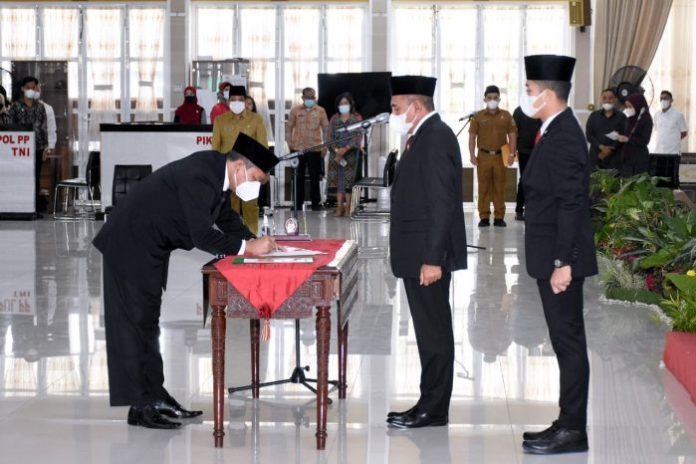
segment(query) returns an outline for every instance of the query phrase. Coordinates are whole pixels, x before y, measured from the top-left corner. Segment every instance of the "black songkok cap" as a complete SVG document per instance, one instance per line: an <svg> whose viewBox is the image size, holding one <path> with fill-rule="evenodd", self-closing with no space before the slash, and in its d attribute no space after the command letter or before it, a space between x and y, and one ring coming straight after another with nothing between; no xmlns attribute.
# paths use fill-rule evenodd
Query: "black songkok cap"
<svg viewBox="0 0 696 464"><path fill-rule="evenodd" d="M421 76L395 76L390 78L391 94L392 96L405 95L420 95L422 96L433 97L436 85L436 78Z"/></svg>
<svg viewBox="0 0 696 464"><path fill-rule="evenodd" d="M229 94L229 96L241 96L246 97L246 88L243 86L231 86Z"/></svg>
<svg viewBox="0 0 696 464"><path fill-rule="evenodd" d="M243 133L239 133L232 150L246 158L257 167L264 172L267 173L275 166L279 163L279 159L267 148L251 137Z"/></svg>
<svg viewBox="0 0 696 464"><path fill-rule="evenodd" d="M570 82L572 77L576 61L576 59L571 57L558 55L533 55L524 57L525 62L526 74L527 80L538 81L555 81Z"/></svg>

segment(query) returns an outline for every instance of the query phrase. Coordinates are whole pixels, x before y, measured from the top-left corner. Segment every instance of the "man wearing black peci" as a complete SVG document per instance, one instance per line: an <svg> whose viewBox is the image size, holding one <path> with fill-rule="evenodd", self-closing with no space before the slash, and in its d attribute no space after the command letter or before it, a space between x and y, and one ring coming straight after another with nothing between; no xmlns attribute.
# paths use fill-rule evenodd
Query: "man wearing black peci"
<svg viewBox="0 0 696 464"><path fill-rule="evenodd" d="M104 307L110 398L111 406L130 406L127 423L157 429L171 429L179 427L182 423L169 421L163 415L174 418L191 418L200 415L202 411L186 411L164 388L163 363L158 344L161 297L166 285L169 256L176 249L190 250L195 247L213 254L262 254L277 248L270 237L256 239L244 225L239 215L231 209L227 189L232 188L243 199L258 197L260 182L267 180L267 174L279 160L265 147L244 134L240 134L232 149L226 157L215 151L198 152L164 166L139 183L113 211L93 242L103 255L104 279Z"/></svg>
<svg viewBox="0 0 696 464"><path fill-rule="evenodd" d="M537 282L552 345L556 354L560 371L560 413L558 419L546 430L536 433L524 432L523 450L535 454L551 454L586 451L588 447L586 430L589 381L589 370L583 312L583 286L585 278L597 274L597 263L590 217L589 186L590 165L585 137L577 119L567 104L575 62L574 58L552 55L525 56L527 94L521 96L521 106L526 115L542 120L543 124L536 138L536 144L523 177L526 208L525 250L527 271Z"/></svg>
<svg viewBox="0 0 696 464"><path fill-rule="evenodd" d="M467 258L465 227L462 204L462 161L458 142L455 135L434 110L433 99L436 79L418 76L391 77L392 109L389 126L407 137L406 147L397 165L391 191L390 245L392 270L395 276L403 279L416 336L421 365L420 398L415 406L405 412L390 412L387 419L390 426L401 428L412 428L447 425L449 406L453 383L454 343L449 291L451 272L466 268Z"/></svg>

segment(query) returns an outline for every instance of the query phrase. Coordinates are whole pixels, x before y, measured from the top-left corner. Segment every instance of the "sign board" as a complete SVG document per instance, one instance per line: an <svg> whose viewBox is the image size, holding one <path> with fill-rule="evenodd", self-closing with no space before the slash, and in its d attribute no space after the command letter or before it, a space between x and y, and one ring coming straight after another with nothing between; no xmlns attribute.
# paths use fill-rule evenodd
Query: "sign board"
<svg viewBox="0 0 696 464"><path fill-rule="evenodd" d="M209 126L200 132L162 131L145 131L141 130L129 131L124 127L113 131L101 129L101 189L102 209L112 205L112 190L115 165L151 165L153 172L163 166L173 161L180 159L198 151L210 150L212 138Z"/></svg>
<svg viewBox="0 0 696 464"><path fill-rule="evenodd" d="M16 131L0 131L0 213L26 213L31 214L35 212L35 137L34 132Z"/></svg>

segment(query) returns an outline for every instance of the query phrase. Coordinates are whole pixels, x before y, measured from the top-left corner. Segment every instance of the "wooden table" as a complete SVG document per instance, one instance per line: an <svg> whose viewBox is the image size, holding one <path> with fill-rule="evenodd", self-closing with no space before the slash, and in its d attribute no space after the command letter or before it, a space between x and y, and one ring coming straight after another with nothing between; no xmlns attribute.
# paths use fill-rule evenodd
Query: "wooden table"
<svg viewBox="0 0 696 464"><path fill-rule="evenodd" d="M317 368L317 449L325 450L327 434L328 385L328 363L330 348L330 333L333 315L337 330L339 369L339 399L346 399L346 377L348 318L357 296L357 243L348 239L337 253L333 261L318 270L274 313L273 318L296 319L310 317L316 307ZM256 310L226 279L214 266L213 261L203 266L204 316L207 320L208 307L212 308L211 334L212 344L214 421L214 440L216 449L222 447L224 434L224 385L226 317L251 319L252 367L252 385L259 385L259 317ZM258 387L252 389L254 398L258 398ZM336 302L336 314L332 315L332 304Z"/></svg>

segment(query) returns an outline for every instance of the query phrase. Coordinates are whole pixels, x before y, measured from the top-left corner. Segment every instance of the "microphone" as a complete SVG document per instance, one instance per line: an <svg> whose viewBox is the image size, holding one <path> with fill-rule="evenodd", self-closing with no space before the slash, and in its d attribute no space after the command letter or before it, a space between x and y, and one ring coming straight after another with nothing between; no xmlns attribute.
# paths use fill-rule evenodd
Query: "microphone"
<svg viewBox="0 0 696 464"><path fill-rule="evenodd" d="M369 129L372 125L379 124L387 124L391 113L385 112L378 115L368 119L352 124L348 126L339 128L337 132L350 132L361 129L364 130Z"/></svg>
<svg viewBox="0 0 696 464"><path fill-rule="evenodd" d="M460 123L462 121L471 119L475 117L476 113L476 111L474 111L469 114L459 119Z"/></svg>

